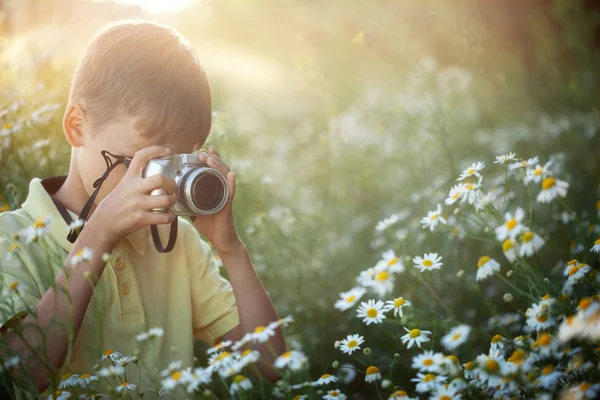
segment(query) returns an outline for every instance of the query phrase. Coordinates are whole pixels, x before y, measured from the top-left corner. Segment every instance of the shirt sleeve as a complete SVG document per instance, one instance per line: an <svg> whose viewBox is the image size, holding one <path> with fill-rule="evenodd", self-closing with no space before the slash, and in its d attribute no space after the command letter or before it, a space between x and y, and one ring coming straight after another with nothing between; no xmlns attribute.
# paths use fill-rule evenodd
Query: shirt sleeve
<svg viewBox="0 0 600 400"><path fill-rule="evenodd" d="M232 287L228 280L221 276L218 263L213 257L213 253L209 244L201 238L199 233L189 221L185 220L184 224L189 225L186 234L188 234L189 252L192 257L188 260L190 264L191 278L192 308L194 337L203 341L212 346L217 339L239 325L239 315Z"/></svg>
<svg viewBox="0 0 600 400"><path fill-rule="evenodd" d="M13 234L22 229L21 224L17 221L18 217L11 216L9 212L0 214L0 286L2 294L0 304L0 327L7 325L12 321L22 317L33 311L41 297L38 283L33 275L28 262L32 258L26 245L13 238Z"/></svg>

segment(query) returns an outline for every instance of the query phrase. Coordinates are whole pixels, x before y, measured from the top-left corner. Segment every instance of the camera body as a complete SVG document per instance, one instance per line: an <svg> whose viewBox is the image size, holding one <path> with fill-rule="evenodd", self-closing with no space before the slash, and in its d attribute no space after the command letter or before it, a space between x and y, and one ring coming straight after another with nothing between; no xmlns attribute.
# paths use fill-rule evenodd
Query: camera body
<svg viewBox="0 0 600 400"><path fill-rule="evenodd" d="M148 161L142 173L143 178L158 174L164 174L177 182L176 203L171 209L176 215L192 216L209 215L217 213L225 206L228 196L228 188L226 179L221 172L200 161L200 155L179 153L154 158ZM151 195L165 195L165 191L161 189L152 190ZM155 208L152 212L166 212L167 208Z"/></svg>

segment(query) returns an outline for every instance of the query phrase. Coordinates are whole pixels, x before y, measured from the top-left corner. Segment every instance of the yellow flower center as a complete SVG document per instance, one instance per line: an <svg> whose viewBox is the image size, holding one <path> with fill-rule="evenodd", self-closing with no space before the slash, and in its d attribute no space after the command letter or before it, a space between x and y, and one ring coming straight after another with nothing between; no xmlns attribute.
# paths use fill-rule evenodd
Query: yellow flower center
<svg viewBox="0 0 600 400"><path fill-rule="evenodd" d="M553 372L554 367L551 365L547 365L549 366L544 367L542 371L542 373L543 375L547 375Z"/></svg>
<svg viewBox="0 0 600 400"><path fill-rule="evenodd" d="M600 245L600 238L598 239L596 239L594 243L594 245Z"/></svg>
<svg viewBox="0 0 600 400"><path fill-rule="evenodd" d="M538 176L542 174L543 170L541 167L536 167L536 168L533 173L536 176Z"/></svg>
<svg viewBox="0 0 600 400"><path fill-rule="evenodd" d="M512 353L511 357L508 358L508 361L518 364L524 359L525 355L526 354L522 351L520 350L516 350Z"/></svg>
<svg viewBox="0 0 600 400"><path fill-rule="evenodd" d="M591 385L591 383L587 382L585 382L581 384L580 387L579 386L581 392L584 392L588 390Z"/></svg>
<svg viewBox="0 0 600 400"><path fill-rule="evenodd" d="M339 396L339 392L337 391L331 391L330 393L329 391L329 396L337 397Z"/></svg>
<svg viewBox="0 0 600 400"><path fill-rule="evenodd" d="M228 357L230 354L230 353L226 351L222 353L215 359L219 360L222 360Z"/></svg>
<svg viewBox="0 0 600 400"><path fill-rule="evenodd" d="M548 317L546 313L541 313L543 314L538 315L536 319L537 319L538 322L542 323L547 321Z"/></svg>
<svg viewBox="0 0 600 400"><path fill-rule="evenodd" d="M242 357L244 357L248 355L253 351L249 349L247 349L242 352Z"/></svg>
<svg viewBox="0 0 600 400"><path fill-rule="evenodd" d="M78 256L78 257L82 255L84 251L84 248L81 249L76 252L76 256Z"/></svg>
<svg viewBox="0 0 600 400"><path fill-rule="evenodd" d="M430 267L434 264L433 263L431 260L425 259L427 260L423 260L422 265L426 267Z"/></svg>
<svg viewBox="0 0 600 400"><path fill-rule="evenodd" d="M265 326L259 326L255 328L254 333L259 333L263 332L266 328Z"/></svg>
<svg viewBox="0 0 600 400"><path fill-rule="evenodd" d="M355 295L350 295L346 300L347 303L350 303L354 301L355 297Z"/></svg>
<svg viewBox="0 0 600 400"><path fill-rule="evenodd" d="M438 214L437 213L435 214L431 217L431 221L433 221L437 219L438 218Z"/></svg>
<svg viewBox="0 0 600 400"><path fill-rule="evenodd" d="M554 178L552 177L548 177L543 180L542 185L543 190L547 190L555 186L556 182Z"/></svg>
<svg viewBox="0 0 600 400"><path fill-rule="evenodd" d="M414 339L415 338L419 337L421 335L421 331L418 329L412 329L409 333L409 337Z"/></svg>
<svg viewBox="0 0 600 400"><path fill-rule="evenodd" d="M480 268L488 262L492 259L488 256L481 256L477 263L477 267Z"/></svg>
<svg viewBox="0 0 600 400"><path fill-rule="evenodd" d="M475 173L475 170L476 169L472 168L468 170L466 174L469 175L473 175L471 174Z"/></svg>
<svg viewBox="0 0 600 400"><path fill-rule="evenodd" d="M373 318L377 317L378 313L378 311L374 308L370 308L369 310L368 308L367 315L368 317Z"/></svg>
<svg viewBox="0 0 600 400"><path fill-rule="evenodd" d="M506 239L503 243L502 247L504 252L506 252L514 248L514 245L510 239Z"/></svg>
<svg viewBox="0 0 600 400"><path fill-rule="evenodd" d="M574 265L570 267L569 272L568 271L569 276L571 276L578 272L581 267L581 264L577 264L579 265Z"/></svg>
<svg viewBox="0 0 600 400"><path fill-rule="evenodd" d="M470 183L466 185L466 189L469 191L472 191L474 187L474 184Z"/></svg>
<svg viewBox="0 0 600 400"><path fill-rule="evenodd" d="M289 351L288 351L282 354L283 359L284 358L288 358L291 357L292 353Z"/></svg>
<svg viewBox="0 0 600 400"><path fill-rule="evenodd" d="M377 367L373 366L369 366L366 371L367 376L368 375L371 375L379 373L379 369Z"/></svg>
<svg viewBox="0 0 600 400"><path fill-rule="evenodd" d="M170 377L171 377L172 380L177 381L182 377L182 373L178 371L176 371L172 373Z"/></svg>
<svg viewBox="0 0 600 400"><path fill-rule="evenodd" d="M460 333L456 333L452 336L452 340L455 341L461 338L462 336L462 334Z"/></svg>
<svg viewBox="0 0 600 400"><path fill-rule="evenodd" d="M390 266L391 266L397 263L399 258L395 257L393 258L389 260L388 259L387 265Z"/></svg>
<svg viewBox="0 0 600 400"><path fill-rule="evenodd" d="M494 335L491 342L494 343L494 344L499 342L502 338L502 336L498 334Z"/></svg>
<svg viewBox="0 0 600 400"><path fill-rule="evenodd" d="M246 379L246 377L242 375L236 375L233 379L234 382L236 383L240 383L242 381Z"/></svg>
<svg viewBox="0 0 600 400"><path fill-rule="evenodd" d="M324 374L320 377L323 379L325 379L331 376L330 374Z"/></svg>
<svg viewBox="0 0 600 400"><path fill-rule="evenodd" d="M9 286L9 289L12 290L16 290L18 287L20 283L17 281L12 282Z"/></svg>
<svg viewBox="0 0 600 400"><path fill-rule="evenodd" d="M578 307L582 310L584 310L588 308L592 302L591 298L587 297L584 298L580 300Z"/></svg>
<svg viewBox="0 0 600 400"><path fill-rule="evenodd" d="M433 364L433 360L431 359L426 359L423 361L423 365L428 366L434 365Z"/></svg>
<svg viewBox="0 0 600 400"><path fill-rule="evenodd" d="M46 226L44 221L45 219L46 218L42 217L38 219L34 222L34 228L42 228Z"/></svg>
<svg viewBox="0 0 600 400"><path fill-rule="evenodd" d="M526 243L532 240L534 236L534 234L530 231L523 233L522 241L525 243Z"/></svg>
<svg viewBox="0 0 600 400"><path fill-rule="evenodd" d="M104 354L104 356L108 356L114 353L114 350L107 350Z"/></svg>
<svg viewBox="0 0 600 400"><path fill-rule="evenodd" d="M465 369L468 370L472 370L474 367L474 363L471 361L470 361L465 364Z"/></svg>
<svg viewBox="0 0 600 400"><path fill-rule="evenodd" d="M394 301L394 307L396 308L400 307L405 304L405 300L403 298L399 298Z"/></svg>
<svg viewBox="0 0 600 400"><path fill-rule="evenodd" d="M515 228L517 224L517 223L516 219L512 218L506 222L506 226L508 230L511 230Z"/></svg>
<svg viewBox="0 0 600 400"><path fill-rule="evenodd" d="M353 348L357 346L358 344L359 343L355 340L352 340L348 342L347 345L348 348Z"/></svg>
<svg viewBox="0 0 600 400"><path fill-rule="evenodd" d="M399 390L395 392L394 395L399 397L403 396L407 396L407 392L406 392L402 390Z"/></svg>
<svg viewBox="0 0 600 400"><path fill-rule="evenodd" d="M459 361L457 357L453 355L448 355L446 358L450 359L453 363L458 364L459 364Z"/></svg>
<svg viewBox="0 0 600 400"><path fill-rule="evenodd" d="M440 400L452 400L450 396L444 395L440 397Z"/></svg>
<svg viewBox="0 0 600 400"><path fill-rule="evenodd" d="M90 377L92 375L88 374L83 374L79 377L82 379L86 379Z"/></svg>
<svg viewBox="0 0 600 400"><path fill-rule="evenodd" d="M540 345L544 346L548 346L550 344L551 340L551 336L548 334L543 334L538 340Z"/></svg>
<svg viewBox="0 0 600 400"><path fill-rule="evenodd" d="M9 252L13 252L19 248L19 245L17 244L11 244L9 247Z"/></svg>
<svg viewBox="0 0 600 400"><path fill-rule="evenodd" d="M124 387L128 385L129 383L126 381L124 382L119 385L120 387Z"/></svg>
<svg viewBox="0 0 600 400"><path fill-rule="evenodd" d="M572 265L578 263L578 260L574 259L572 261L571 259L568 263L568 265Z"/></svg>
<svg viewBox="0 0 600 400"><path fill-rule="evenodd" d="M428 382L432 380L435 380L436 376L435 374L428 374L424 376L423 381L424 382Z"/></svg>
<svg viewBox="0 0 600 400"><path fill-rule="evenodd" d="M376 280L381 281L379 282L384 281L388 279L389 275L386 271L382 271L377 275Z"/></svg>
<svg viewBox="0 0 600 400"><path fill-rule="evenodd" d="M493 373L497 373L499 369L499 365L498 362L492 359L493 360L488 360L485 364L486 369L491 372Z"/></svg>

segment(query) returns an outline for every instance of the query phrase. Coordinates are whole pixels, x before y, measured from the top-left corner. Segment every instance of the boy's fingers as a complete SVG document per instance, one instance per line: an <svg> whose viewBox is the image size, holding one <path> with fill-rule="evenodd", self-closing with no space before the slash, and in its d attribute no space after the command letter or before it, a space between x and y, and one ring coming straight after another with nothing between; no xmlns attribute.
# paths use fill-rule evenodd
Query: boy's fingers
<svg viewBox="0 0 600 400"><path fill-rule="evenodd" d="M208 151L210 155L211 154L214 154L218 156L219 157L220 157L220 153L212 146L210 146Z"/></svg>
<svg viewBox="0 0 600 400"><path fill-rule="evenodd" d="M147 162L148 161L153 158L170 154L169 150L161 146L151 146L140 150L136 152L130 164L128 169L129 173L135 176L140 176Z"/></svg>
<svg viewBox="0 0 600 400"><path fill-rule="evenodd" d="M208 157L207 164L211 167L216 169L224 175L226 176L229 173L230 169L224 161L217 157Z"/></svg>
<svg viewBox="0 0 600 400"><path fill-rule="evenodd" d="M236 186L236 179L235 172L231 171L226 175L229 188L229 197L228 202L230 203L230 207L235 196Z"/></svg>

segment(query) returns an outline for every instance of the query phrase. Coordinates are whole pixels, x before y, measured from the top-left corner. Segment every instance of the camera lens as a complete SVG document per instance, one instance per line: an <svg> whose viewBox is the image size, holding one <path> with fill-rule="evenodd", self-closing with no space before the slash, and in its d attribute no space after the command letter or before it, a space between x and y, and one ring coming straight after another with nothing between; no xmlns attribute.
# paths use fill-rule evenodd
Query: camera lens
<svg viewBox="0 0 600 400"><path fill-rule="evenodd" d="M224 187L222 181L215 175L211 173L203 173L196 177L196 178L192 185L192 200L197 208L204 210L212 210L219 206L223 200L224 194Z"/></svg>

